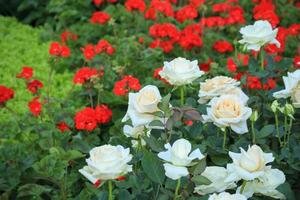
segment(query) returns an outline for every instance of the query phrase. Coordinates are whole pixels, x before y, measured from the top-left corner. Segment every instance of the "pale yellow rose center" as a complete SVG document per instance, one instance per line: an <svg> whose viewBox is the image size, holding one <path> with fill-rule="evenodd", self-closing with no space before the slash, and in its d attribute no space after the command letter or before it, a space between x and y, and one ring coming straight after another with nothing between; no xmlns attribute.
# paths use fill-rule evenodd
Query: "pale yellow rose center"
<svg viewBox="0 0 300 200"><path fill-rule="evenodd" d="M137 100L140 105L149 105L155 103L157 101L157 97L156 96L153 92L149 91L142 91L139 95Z"/></svg>
<svg viewBox="0 0 300 200"><path fill-rule="evenodd" d="M232 81L232 79L227 77L215 77L215 78L204 81L206 82L202 85L201 86L201 90L202 90L207 92L222 86Z"/></svg>
<svg viewBox="0 0 300 200"><path fill-rule="evenodd" d="M217 118L235 118L240 116L241 112L241 107L240 103L235 101L236 100L230 99L224 99L224 100L216 104L213 110L214 114Z"/></svg>
<svg viewBox="0 0 300 200"><path fill-rule="evenodd" d="M265 166L265 161L260 148L253 146L255 147L251 147L245 154L242 154L240 161L240 166L244 169L250 172L253 172L262 170Z"/></svg>

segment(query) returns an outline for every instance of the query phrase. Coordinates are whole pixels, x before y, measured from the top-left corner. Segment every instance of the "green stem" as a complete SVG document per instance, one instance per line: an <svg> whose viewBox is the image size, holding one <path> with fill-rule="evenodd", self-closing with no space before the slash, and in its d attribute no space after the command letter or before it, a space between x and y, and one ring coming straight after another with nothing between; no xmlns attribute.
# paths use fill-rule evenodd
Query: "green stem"
<svg viewBox="0 0 300 200"><path fill-rule="evenodd" d="M285 147L287 141L288 127L287 117L285 114L284 119L284 142L283 143Z"/></svg>
<svg viewBox="0 0 300 200"><path fill-rule="evenodd" d="M178 193L180 188L181 182L181 178L179 178L177 182L177 185L175 191L173 200L176 200L178 196Z"/></svg>
<svg viewBox="0 0 300 200"><path fill-rule="evenodd" d="M261 63L260 67L260 71L263 71L264 69L264 51L262 48L260 51L260 65Z"/></svg>
<svg viewBox="0 0 300 200"><path fill-rule="evenodd" d="M278 116L276 111L274 114L275 115L275 119L276 131L278 139L278 141L281 147L281 145L282 145L280 136L279 127Z"/></svg>
<svg viewBox="0 0 300 200"><path fill-rule="evenodd" d="M183 106L185 102L184 95L184 86L182 86L179 88L180 92L180 105Z"/></svg>
<svg viewBox="0 0 300 200"><path fill-rule="evenodd" d="M224 131L223 142L223 147L222 145L223 149L224 151L226 147L226 146L227 132L225 127Z"/></svg>
<svg viewBox="0 0 300 200"><path fill-rule="evenodd" d="M247 182L244 180L241 187L240 194L243 194L243 192L245 188Z"/></svg>
<svg viewBox="0 0 300 200"><path fill-rule="evenodd" d="M256 142L256 135L254 127L254 121L251 121L251 125L252 135L252 143L255 144Z"/></svg>
<svg viewBox="0 0 300 200"><path fill-rule="evenodd" d="M293 123L293 119L291 117L290 119L289 128L287 138L287 144L289 144L290 136Z"/></svg>
<svg viewBox="0 0 300 200"><path fill-rule="evenodd" d="M109 180L108 183L108 191L109 195L108 200L113 200L112 189L112 180Z"/></svg>

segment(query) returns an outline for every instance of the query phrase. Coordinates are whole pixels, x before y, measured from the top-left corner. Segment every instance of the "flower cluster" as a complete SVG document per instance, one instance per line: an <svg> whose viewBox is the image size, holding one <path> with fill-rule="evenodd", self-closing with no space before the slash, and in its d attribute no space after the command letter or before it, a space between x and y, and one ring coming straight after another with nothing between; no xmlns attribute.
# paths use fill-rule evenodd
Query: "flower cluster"
<svg viewBox="0 0 300 200"><path fill-rule="evenodd" d="M70 48L68 46L64 45L62 45L58 42L53 42L50 44L49 53L50 55L54 56L67 58L68 57L71 55Z"/></svg>
<svg viewBox="0 0 300 200"><path fill-rule="evenodd" d="M11 89L6 87L7 86L0 85L0 104L3 104L14 97L14 90Z"/></svg>
<svg viewBox="0 0 300 200"><path fill-rule="evenodd" d="M94 24L104 24L110 19L110 15L104 12L98 11L97 11L93 13L91 19L90 17L90 22Z"/></svg>
<svg viewBox="0 0 300 200"><path fill-rule="evenodd" d="M135 91L137 91L141 89L141 86L138 79L130 75L126 75L128 76L124 76L124 78L122 80L118 81L115 83L113 91L115 95L120 96L125 96L130 90Z"/></svg>
<svg viewBox="0 0 300 200"><path fill-rule="evenodd" d="M174 11L170 2L169 1L155 0L151 0L149 8L145 13L144 15L145 19L147 19L156 20L157 16L157 13L162 14L167 17L173 17L174 15Z"/></svg>
<svg viewBox="0 0 300 200"><path fill-rule="evenodd" d="M76 84L83 84L85 83L92 78L97 77L99 77L100 73L97 71L98 70L93 68L87 67L83 67L79 69L75 74L73 79L73 83Z"/></svg>
<svg viewBox="0 0 300 200"><path fill-rule="evenodd" d="M81 50L83 53L86 60L91 60L98 54L100 54L104 52L109 55L112 55L115 51L115 50L112 46L107 40L103 39L102 39L98 41L97 45L95 45L89 44L82 48L81 49Z"/></svg>
<svg viewBox="0 0 300 200"><path fill-rule="evenodd" d="M34 72L32 68L27 66L24 66L22 69L21 73L17 74L16 77L18 78L22 78L26 80L27 88L32 94L35 94L39 91L37 90L43 88L43 83L37 79L31 80Z"/></svg>
<svg viewBox="0 0 300 200"><path fill-rule="evenodd" d="M126 0L125 5L126 9L131 12L131 11L138 10L140 12L144 12L146 9L146 5L144 1L145 0Z"/></svg>
<svg viewBox="0 0 300 200"><path fill-rule="evenodd" d="M75 125L76 129L81 130L85 130L90 131L94 130L97 126L99 124L103 124L108 123L111 119L112 115L112 111L105 105L99 105L94 109L90 107L87 107L77 112L74 118Z"/></svg>

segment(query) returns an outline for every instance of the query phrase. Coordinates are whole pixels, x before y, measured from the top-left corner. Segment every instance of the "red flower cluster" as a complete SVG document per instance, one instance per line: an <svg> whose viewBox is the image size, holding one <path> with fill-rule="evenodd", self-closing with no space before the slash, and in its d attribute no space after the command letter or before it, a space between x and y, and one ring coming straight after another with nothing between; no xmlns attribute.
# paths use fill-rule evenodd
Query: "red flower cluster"
<svg viewBox="0 0 300 200"><path fill-rule="evenodd" d="M237 65L234 61L233 58L232 59L231 57L227 59L227 69L231 72L236 72L238 66Z"/></svg>
<svg viewBox="0 0 300 200"><path fill-rule="evenodd" d="M276 14L275 9L276 11L275 5L272 4L272 1L261 1L260 3L253 8L253 16L255 20L268 20L274 28L275 27L279 24L280 21L279 18Z"/></svg>
<svg viewBox="0 0 300 200"><path fill-rule="evenodd" d="M180 46L186 50L190 50L194 47L201 47L203 43L202 42L201 36L202 32L200 24L191 24L189 25L188 25L181 31L179 40L178 42Z"/></svg>
<svg viewBox="0 0 300 200"><path fill-rule="evenodd" d="M98 54L100 54L104 52L109 55L112 55L115 51L115 50L112 46L107 40L103 39L102 39L98 41L97 45L95 45L89 44L82 48L81 47L81 51L83 51L84 56L86 60L91 60Z"/></svg>
<svg viewBox="0 0 300 200"><path fill-rule="evenodd" d="M27 80L31 79L33 75L33 69L31 67L25 66L22 68L22 72L16 75L17 78L23 78Z"/></svg>
<svg viewBox="0 0 300 200"><path fill-rule="evenodd" d="M75 118L74 116L75 126L78 130L85 130L90 131L94 130L97 126L98 122L100 124L108 123L111 119L112 115L112 111L105 105L98 105L95 109L88 107L84 108L84 109L76 113Z"/></svg>
<svg viewBox="0 0 300 200"><path fill-rule="evenodd" d="M182 23L187 20L194 19L198 17L198 13L197 9L193 6L192 5L189 5L185 6L180 9L176 12L175 17L178 22Z"/></svg>
<svg viewBox="0 0 300 200"><path fill-rule="evenodd" d="M27 88L31 93L35 94L39 91L37 90L43 88L43 83L41 81L34 79L36 80L33 80L27 83Z"/></svg>
<svg viewBox="0 0 300 200"><path fill-rule="evenodd" d="M69 40L71 40L76 41L78 38L79 37L75 34L69 31L66 31L62 32L60 36L61 36L61 41L63 44L67 42Z"/></svg>
<svg viewBox="0 0 300 200"><path fill-rule="evenodd" d="M212 48L216 51L220 53L232 52L233 51L233 47L232 44L225 40L219 40L215 42Z"/></svg>
<svg viewBox="0 0 300 200"><path fill-rule="evenodd" d="M212 10L216 13L223 13L228 15L225 17L216 16L208 17L201 18L200 23L205 26L209 27L213 27L229 25L234 24L244 24L245 22L245 20L243 14L244 12L242 8L238 5L231 5L230 2L225 2L227 3L218 3L213 5Z"/></svg>
<svg viewBox="0 0 300 200"><path fill-rule="evenodd" d="M158 13L160 13L167 17L173 17L174 15L174 11L170 2L168 1L157 0L153 0L150 2L150 6L149 8L145 13L144 17L147 19L156 20L157 14Z"/></svg>
<svg viewBox="0 0 300 200"><path fill-rule="evenodd" d="M90 22L96 24L96 23L100 24L104 24L110 19L110 15L104 12L98 11L96 11L96 13L95 11L90 19Z"/></svg>
<svg viewBox="0 0 300 200"><path fill-rule="evenodd" d="M253 76L247 73L243 73L241 72L236 74L235 79L240 80L244 76L246 76L246 84L242 86L250 89L263 90L271 90L275 88L276 86L276 80L275 82L274 78L268 78L266 82L264 83L258 78L260 77Z"/></svg>
<svg viewBox="0 0 300 200"><path fill-rule="evenodd" d="M37 90L43 88L43 83L40 81L36 79L32 80L31 79L34 73L32 68L27 66L24 66L22 69L21 73L17 74L16 77L19 78L24 78L26 80L27 88L31 93L35 94L39 91Z"/></svg>
<svg viewBox="0 0 300 200"><path fill-rule="evenodd" d="M211 59L207 59L209 60L205 63L203 63L199 64L200 69L205 72L206 72L210 71L210 67L212 66L210 66L213 61Z"/></svg>
<svg viewBox="0 0 300 200"><path fill-rule="evenodd" d="M70 56L70 51L69 47L68 47L65 45L60 45L60 43L58 42L52 42L50 45L49 54L53 56L65 57L65 58Z"/></svg>
<svg viewBox="0 0 300 200"><path fill-rule="evenodd" d="M98 6L104 3L104 0L93 0L93 3ZM118 1L116 0L105 0L110 3L114 3Z"/></svg>
<svg viewBox="0 0 300 200"><path fill-rule="evenodd" d="M249 61L250 57L249 55L245 54L243 54L239 53L238 56L238 60L241 64L243 66L248 66Z"/></svg>
<svg viewBox="0 0 300 200"><path fill-rule="evenodd" d="M4 104L7 101L13 98L14 96L14 90L13 90L2 85L0 85L0 104Z"/></svg>
<svg viewBox="0 0 300 200"><path fill-rule="evenodd" d="M124 76L124 78L122 80L118 81L115 83L113 91L115 95L120 96L124 96L131 90L136 91L140 90L141 86L138 79L130 75L126 75L128 76Z"/></svg>
<svg viewBox="0 0 300 200"><path fill-rule="evenodd" d="M131 12L132 11L137 10L141 12L144 12L146 8L146 4L145 4L144 0L126 0L125 5L126 9Z"/></svg>
<svg viewBox="0 0 300 200"><path fill-rule="evenodd" d="M37 115L38 117L41 112L42 110L42 105L40 101L39 100L39 95L38 97L34 97L28 104L29 109L31 112L36 118Z"/></svg>
<svg viewBox="0 0 300 200"><path fill-rule="evenodd" d="M62 133L66 131L70 131L71 130L67 123L63 121L62 121L58 123L57 124L56 126Z"/></svg>
<svg viewBox="0 0 300 200"><path fill-rule="evenodd" d="M73 79L73 83L76 84L83 84L87 81L93 77L99 77L100 74L98 73L97 69L87 67L83 67L79 69L75 74Z"/></svg>

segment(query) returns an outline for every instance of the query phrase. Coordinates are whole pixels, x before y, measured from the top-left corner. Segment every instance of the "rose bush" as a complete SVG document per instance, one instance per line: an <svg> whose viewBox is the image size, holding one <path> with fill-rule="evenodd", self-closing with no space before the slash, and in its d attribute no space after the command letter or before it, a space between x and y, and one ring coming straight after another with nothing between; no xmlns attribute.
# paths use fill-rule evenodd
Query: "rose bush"
<svg viewBox="0 0 300 200"><path fill-rule="evenodd" d="M294 1L283 0L277 1L215 1L193 0L186 1L166 0L84 0L74 0L66 1L49 0L35 4L41 9L28 15L29 19L46 16L38 21L29 21L33 24L43 24L43 31L40 36L43 41L48 41L48 65L43 65L46 78L36 71L37 64L29 64L23 54L31 50L28 46L16 52L3 46L1 60L20 60L23 64L15 66L4 65L4 69L11 67L18 68L17 72L1 73L0 92L0 113L11 118L0 121L0 199L115 199L200 200L235 199L239 200L280 199L297 200L300 192L299 175L300 168L299 105L299 4ZM20 91L30 96L21 112L17 107ZM20 10L29 9L32 2L20 4ZM69 76L60 82L54 81L66 72ZM7 35L8 24L0 32L3 37ZM17 87L13 82L20 83Z"/></svg>

